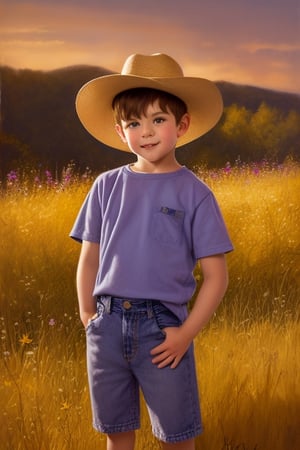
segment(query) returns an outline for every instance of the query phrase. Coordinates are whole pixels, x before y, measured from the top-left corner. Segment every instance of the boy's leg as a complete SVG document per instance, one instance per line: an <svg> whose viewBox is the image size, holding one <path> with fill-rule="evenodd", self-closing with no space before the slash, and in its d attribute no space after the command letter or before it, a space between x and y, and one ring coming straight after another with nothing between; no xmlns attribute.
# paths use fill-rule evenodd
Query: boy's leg
<svg viewBox="0 0 300 450"><path fill-rule="evenodd" d="M195 450L195 442L194 438L192 439L191 439L177 443L161 443L161 446L162 450Z"/></svg>
<svg viewBox="0 0 300 450"><path fill-rule="evenodd" d="M164 327L179 326L179 320L160 303L153 304L153 315L147 318L141 325L139 329L140 346L136 357L133 361L131 366L142 390L151 420L153 434L160 440L163 449L194 450L194 437L201 433L202 429L198 390L193 349L192 344L175 370L168 367L159 370L151 361L150 352L156 345L165 339ZM169 441L167 445L162 442Z"/></svg>
<svg viewBox="0 0 300 450"><path fill-rule="evenodd" d="M135 432L133 431L130 431L126 432L114 433L107 435L107 450L134 450L135 438Z"/></svg>

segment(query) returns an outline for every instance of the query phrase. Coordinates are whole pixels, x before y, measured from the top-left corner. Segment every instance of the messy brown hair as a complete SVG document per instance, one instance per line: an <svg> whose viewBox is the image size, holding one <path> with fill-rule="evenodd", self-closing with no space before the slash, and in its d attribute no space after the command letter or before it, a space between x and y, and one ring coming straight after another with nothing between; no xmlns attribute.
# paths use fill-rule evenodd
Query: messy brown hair
<svg viewBox="0 0 300 450"><path fill-rule="evenodd" d="M127 121L133 118L137 118L140 119L142 115L145 115L148 105L153 105L156 100L158 100L161 110L166 113L170 112L174 114L177 126L184 114L187 113L187 106L180 98L164 91L148 88L134 88L122 92L116 95L112 102L112 106L114 113L115 122L120 125L122 120Z"/></svg>

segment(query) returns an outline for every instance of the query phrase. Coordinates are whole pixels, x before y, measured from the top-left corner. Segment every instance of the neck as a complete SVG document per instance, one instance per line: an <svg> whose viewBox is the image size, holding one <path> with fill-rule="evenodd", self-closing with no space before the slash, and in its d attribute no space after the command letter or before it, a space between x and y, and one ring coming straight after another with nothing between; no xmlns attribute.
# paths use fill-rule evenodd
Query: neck
<svg viewBox="0 0 300 450"><path fill-rule="evenodd" d="M138 158L137 162L134 163L130 165L132 171L136 172L147 173L163 173L174 172L178 170L182 167L178 162L177 160L172 161L167 164L157 164L147 161L139 160Z"/></svg>

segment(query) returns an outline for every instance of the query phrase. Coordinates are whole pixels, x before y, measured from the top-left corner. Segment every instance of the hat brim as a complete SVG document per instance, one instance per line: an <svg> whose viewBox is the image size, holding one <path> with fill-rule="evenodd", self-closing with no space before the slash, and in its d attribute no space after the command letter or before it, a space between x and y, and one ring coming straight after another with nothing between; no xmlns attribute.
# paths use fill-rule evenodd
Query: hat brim
<svg viewBox="0 0 300 450"><path fill-rule="evenodd" d="M130 152L130 150L126 144L122 142L120 138L114 130L115 125L113 116L112 105L112 101L117 94L128 89L143 87L161 90L172 94L180 98L186 103L191 119L190 125L188 130L183 136L178 139L177 147L182 146L200 137L214 127L221 117L223 110L223 104L222 97L219 90L215 84L207 79L190 77L172 78L149 78L130 75L124 75L116 74L101 77L91 80L82 87L78 93L76 99L76 110L80 120L89 133L104 144L119 150Z"/></svg>

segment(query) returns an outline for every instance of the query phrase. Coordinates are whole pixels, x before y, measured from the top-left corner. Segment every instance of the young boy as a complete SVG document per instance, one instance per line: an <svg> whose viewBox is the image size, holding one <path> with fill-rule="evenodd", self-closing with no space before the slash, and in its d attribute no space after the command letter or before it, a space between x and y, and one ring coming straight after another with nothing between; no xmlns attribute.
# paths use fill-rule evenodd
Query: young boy
<svg viewBox="0 0 300 450"><path fill-rule="evenodd" d="M136 163L101 174L94 183L81 209L70 235L82 243L77 272L77 288L81 321L86 328L88 372L94 427L107 435L107 450L134 450L135 430L139 428L139 390L142 391L149 413L154 435L160 440L163 449L190 450L195 449L195 438L202 430L193 351L193 340L213 315L227 288L227 270L224 254L233 249L218 206L210 189L185 167L180 166L176 159L175 148L201 136L216 124L222 113L222 101L217 86L205 79L184 77L181 68L176 61L164 54L148 55L132 55L126 60L121 73L97 78L84 85L78 94L76 102L77 112L84 126L97 139L120 150L133 152L136 156ZM193 271L198 261L201 266L203 281L191 312L187 314L187 305L195 289Z"/></svg>

